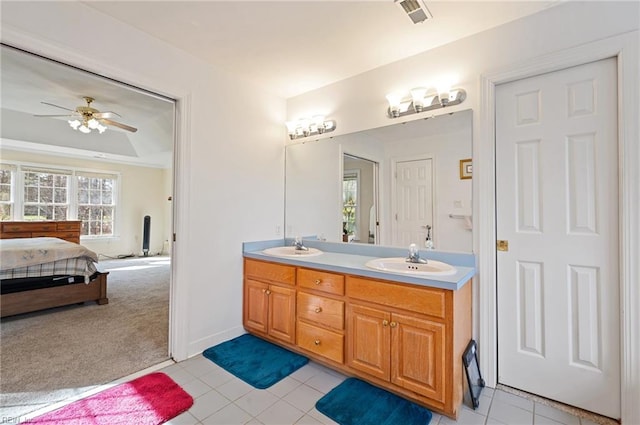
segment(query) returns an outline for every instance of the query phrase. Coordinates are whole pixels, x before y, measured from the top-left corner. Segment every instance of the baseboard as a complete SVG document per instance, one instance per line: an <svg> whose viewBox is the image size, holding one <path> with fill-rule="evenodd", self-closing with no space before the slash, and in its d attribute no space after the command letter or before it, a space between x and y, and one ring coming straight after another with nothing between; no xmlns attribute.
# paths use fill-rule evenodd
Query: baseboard
<svg viewBox="0 0 640 425"><path fill-rule="evenodd" d="M192 342L189 344L188 353L188 358L198 355L208 348L239 336L246 333L245 329L241 326L237 326L223 331Z"/></svg>

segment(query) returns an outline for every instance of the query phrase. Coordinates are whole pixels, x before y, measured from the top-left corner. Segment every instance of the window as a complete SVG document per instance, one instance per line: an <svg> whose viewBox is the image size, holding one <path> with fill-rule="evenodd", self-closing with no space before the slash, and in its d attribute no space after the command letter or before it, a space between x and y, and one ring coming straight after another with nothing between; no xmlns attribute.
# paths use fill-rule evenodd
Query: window
<svg viewBox="0 0 640 425"><path fill-rule="evenodd" d="M13 184L16 167L11 165L0 164L0 221L10 220L13 215L13 209L14 205L13 198Z"/></svg>
<svg viewBox="0 0 640 425"><path fill-rule="evenodd" d="M114 191L116 180L111 176L104 176L84 174L77 176L77 187L78 219L82 220L82 226L81 235L102 236L109 235L113 235L115 214Z"/></svg>
<svg viewBox="0 0 640 425"><path fill-rule="evenodd" d="M69 189L70 175L44 170L28 169L24 171L24 184L23 182L24 198L22 219L31 221L44 220L67 220L69 209Z"/></svg>
<svg viewBox="0 0 640 425"><path fill-rule="evenodd" d="M117 174L98 173L68 169L43 168L19 164L0 164L0 220L82 220L81 236L106 237L115 235L116 196L119 179Z"/></svg>

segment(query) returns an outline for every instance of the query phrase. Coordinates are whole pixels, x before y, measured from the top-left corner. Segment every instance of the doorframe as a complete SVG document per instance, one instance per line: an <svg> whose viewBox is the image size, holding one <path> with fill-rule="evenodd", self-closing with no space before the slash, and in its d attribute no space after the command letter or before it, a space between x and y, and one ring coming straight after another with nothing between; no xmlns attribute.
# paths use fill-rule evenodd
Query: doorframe
<svg viewBox="0 0 640 425"><path fill-rule="evenodd" d="M474 248L477 258L479 288L476 306L479 310L477 332L479 343L480 366L488 387L495 387L498 381L497 334L497 294L495 176L495 90L497 85L608 58L615 57L617 61L618 109L618 146L620 237L620 256L619 260L620 292L621 390L621 418L623 423L640 423L640 365L636 362L640 355L640 290L637 284L640 280L640 266L637 261L640 256L640 224L637 219L640 215L640 143L639 126L637 118L640 114L638 65L639 59L639 31L633 31L624 34L535 58L526 62L491 71L480 76L478 139L473 148L474 168L473 197L474 221L477 216L478 226L474 226Z"/></svg>
<svg viewBox="0 0 640 425"><path fill-rule="evenodd" d="M183 237L171 242L171 269L169 307L168 354L176 361L186 360L188 356L188 309L189 288L185 283L189 282L187 269L181 266L187 257L187 241L189 232L188 215L188 207L190 203L189 176L189 167L191 139L191 93L166 81L129 71L125 68L120 68L102 58L98 59L88 56L77 51L38 36L33 35L4 24L2 30L2 42L20 49L85 70L171 98L175 100L175 118L173 156L172 233Z"/></svg>

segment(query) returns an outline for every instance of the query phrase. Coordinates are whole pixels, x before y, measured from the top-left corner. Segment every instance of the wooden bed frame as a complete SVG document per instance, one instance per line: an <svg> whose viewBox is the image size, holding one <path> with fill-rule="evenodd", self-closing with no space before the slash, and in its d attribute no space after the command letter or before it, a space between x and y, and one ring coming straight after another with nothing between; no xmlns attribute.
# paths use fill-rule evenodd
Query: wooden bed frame
<svg viewBox="0 0 640 425"><path fill-rule="evenodd" d="M78 283L61 286L31 290L1 295L0 300L0 317L3 317L89 301L95 301L98 305L108 304L107 291L107 273L101 273L90 283ZM50 221L28 222L13 221L15 222L0 222L0 239L42 237L57 237L79 244L81 221Z"/></svg>

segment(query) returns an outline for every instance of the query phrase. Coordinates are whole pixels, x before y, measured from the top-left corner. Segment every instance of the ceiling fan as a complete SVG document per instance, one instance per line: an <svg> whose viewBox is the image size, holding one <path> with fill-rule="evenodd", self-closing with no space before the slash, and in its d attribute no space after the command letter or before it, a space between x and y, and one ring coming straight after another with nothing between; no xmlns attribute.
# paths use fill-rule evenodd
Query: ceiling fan
<svg viewBox="0 0 640 425"><path fill-rule="evenodd" d="M74 110L61 106L46 102L40 103L65 110L71 112L64 115L33 115L36 117L67 117L70 125L73 129L85 133L89 133L94 129L102 133L107 129L107 126L114 126L132 132L136 132L137 128L112 120L113 117L120 117L120 115L114 112L102 112L90 106L94 99L93 97L85 96L82 98L87 102L87 106L78 106Z"/></svg>

